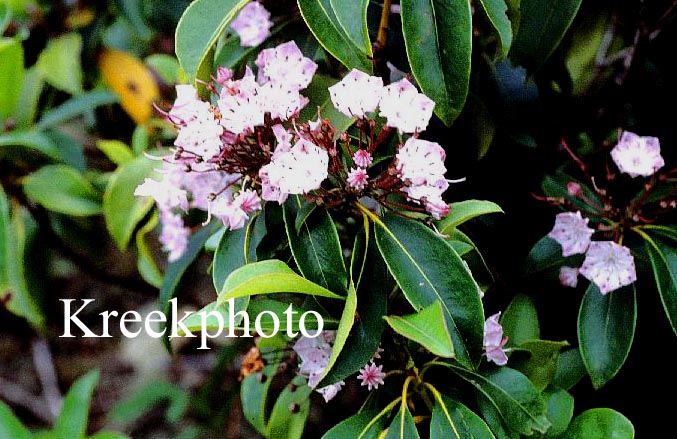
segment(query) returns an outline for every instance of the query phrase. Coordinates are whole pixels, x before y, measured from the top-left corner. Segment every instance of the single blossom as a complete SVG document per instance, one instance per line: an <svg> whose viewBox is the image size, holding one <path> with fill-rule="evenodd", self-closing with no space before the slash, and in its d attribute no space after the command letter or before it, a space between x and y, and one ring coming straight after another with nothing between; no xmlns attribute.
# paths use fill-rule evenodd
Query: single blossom
<svg viewBox="0 0 677 439"><path fill-rule="evenodd" d="M373 161L373 157L368 151L363 149L358 149L353 155L353 160L356 166L360 167L365 168L369 167Z"/></svg>
<svg viewBox="0 0 677 439"><path fill-rule="evenodd" d="M150 178L145 178L144 182L135 188L134 196L148 196L154 199L160 210L165 211L170 211L176 208L179 208L184 211L188 211L188 203L186 191L170 184L164 178L160 181Z"/></svg>
<svg viewBox="0 0 677 439"><path fill-rule="evenodd" d="M383 366L381 365L377 366L372 360L369 363L359 370L360 374L356 377L361 381L361 386L367 386L369 391L373 389L377 389L379 385L383 385L384 383L385 374L382 370Z"/></svg>
<svg viewBox="0 0 677 439"><path fill-rule="evenodd" d="M322 395L324 399L326 403L335 397L345 384L344 380L315 390Z"/></svg>
<svg viewBox="0 0 677 439"><path fill-rule="evenodd" d="M595 230L588 227L588 219L581 216L580 211L577 212L569 212L559 213L556 217L555 225L548 236L558 242L562 248L562 255L565 257L576 254L581 254L585 252L590 244L591 238Z"/></svg>
<svg viewBox="0 0 677 439"><path fill-rule="evenodd" d="M332 103L340 112L350 117L364 117L366 113L375 111L381 98L383 87L383 82L382 78L369 75L357 69L352 69L342 80L328 88Z"/></svg>
<svg viewBox="0 0 677 439"><path fill-rule="evenodd" d="M578 279L579 269L575 267L561 266L559 273L559 280L561 285L566 287L575 288L578 283Z"/></svg>
<svg viewBox="0 0 677 439"><path fill-rule="evenodd" d="M507 364L508 359L503 347L508 341L507 337L503 337L503 329L499 322L500 315L500 311L486 319L484 327L484 349L488 360L491 361L500 366Z"/></svg>
<svg viewBox="0 0 677 439"><path fill-rule="evenodd" d="M628 174L633 178L640 176L650 176L663 167L665 163L660 153L660 146L659 139L655 137L639 136L631 132L625 131L622 135L616 146L611 150L611 156L614 162L622 173Z"/></svg>
<svg viewBox="0 0 677 439"><path fill-rule="evenodd" d="M387 118L387 125L398 129L402 132L409 133L420 132L426 129L433 112L435 104L432 100L423 94L419 93L415 86L406 79L403 79L384 87L379 106L379 111L381 116Z"/></svg>
<svg viewBox="0 0 677 439"><path fill-rule="evenodd" d="M270 28L274 25L270 18L270 12L266 10L262 4L256 1L252 1L242 8L242 9L231 23L231 28L239 35L241 47L253 47L258 45L266 39L270 34Z"/></svg>
<svg viewBox="0 0 677 439"><path fill-rule="evenodd" d="M636 281L636 272L634 258L628 248L611 241L593 241L587 250L585 259L580 269L580 274L598 286L602 294L606 294L624 286L629 285Z"/></svg>
<svg viewBox="0 0 677 439"><path fill-rule="evenodd" d="M308 86L317 68L317 64L310 59L304 56L294 41L289 41L274 48L266 49L260 52L257 58L256 63L259 69L258 71L259 83L262 84L269 82L285 84L291 90L299 90Z"/></svg>
<svg viewBox="0 0 677 439"><path fill-rule="evenodd" d="M166 212L160 211L161 232L159 238L163 250L168 252L168 261L171 262L178 260L186 250L190 233L190 229L185 226L181 216L170 212Z"/></svg>
<svg viewBox="0 0 677 439"><path fill-rule="evenodd" d="M357 190L362 190L366 187L368 180L368 176L366 170L362 168L353 168L348 172L347 182L349 186Z"/></svg>
<svg viewBox="0 0 677 439"><path fill-rule="evenodd" d="M316 337L309 337L301 336L292 347L301 360L299 374L308 378L308 385L312 388L316 387L326 368L332 351L333 338L324 336L324 333L336 332L334 331L323 331L323 334Z"/></svg>
<svg viewBox="0 0 677 439"><path fill-rule="evenodd" d="M411 137L401 147L396 155L397 164L396 168L399 172L400 177L405 183L413 185L435 185L439 184L440 180L445 180L444 176L446 169L444 162L446 154L443 148L437 143Z"/></svg>
<svg viewBox="0 0 677 439"><path fill-rule="evenodd" d="M275 193L277 188L280 192L280 196L287 194L305 194L320 187L321 183L328 177L328 171L329 157L326 151L306 139L299 139L295 145L280 154L275 154L270 163L261 168L260 177L269 183L265 184L275 189L271 189L269 193ZM268 194L264 194L263 198L268 199Z"/></svg>
<svg viewBox="0 0 677 439"><path fill-rule="evenodd" d="M234 134L239 134L243 132L247 129L253 129L253 127L264 123L265 105L259 95L259 86L252 71L247 67L244 75L241 79L233 81L229 81L223 86L217 103L221 117L220 121L223 127Z"/></svg>

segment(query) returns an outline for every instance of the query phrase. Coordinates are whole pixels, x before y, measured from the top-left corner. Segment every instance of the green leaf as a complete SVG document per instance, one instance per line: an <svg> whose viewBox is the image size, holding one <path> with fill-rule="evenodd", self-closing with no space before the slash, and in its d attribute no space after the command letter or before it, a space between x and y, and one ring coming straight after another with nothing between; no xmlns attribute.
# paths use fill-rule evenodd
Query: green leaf
<svg viewBox="0 0 677 439"><path fill-rule="evenodd" d="M344 299L344 297L335 294L325 288L310 281L293 272L283 261L273 259L249 264L235 270L227 278L224 285L219 294L216 305L220 305L230 298L246 297L253 295L287 292L307 294L338 299Z"/></svg>
<svg viewBox="0 0 677 439"><path fill-rule="evenodd" d="M635 436L634 428L631 422L622 414L614 410L607 408L596 408L587 410L576 417L562 437L562 439L633 439Z"/></svg>
<svg viewBox="0 0 677 439"><path fill-rule="evenodd" d="M479 0L489 20L497 31L499 35L503 57L507 56L511 46L513 33L510 21L507 14L508 10L508 7L505 0Z"/></svg>
<svg viewBox="0 0 677 439"><path fill-rule="evenodd" d="M341 25L330 0L298 0L298 5L304 20L319 43L333 56L349 69L355 68L368 73L372 73L372 64L369 58L371 51L366 52L357 46ZM354 21L354 17L349 18L345 16L344 21L350 19ZM340 14L344 17L344 11Z"/></svg>
<svg viewBox="0 0 677 439"><path fill-rule="evenodd" d="M417 311L438 301L442 304L446 322L453 343L457 361L466 366L471 368L480 361L483 349L483 335L484 319L483 310L476 284L460 258L449 245L426 226L393 214L387 214L381 219L372 217L376 224L376 241L389 269L408 300Z"/></svg>
<svg viewBox="0 0 677 439"><path fill-rule="evenodd" d="M24 76L24 56L23 47L20 41L13 39L0 37L0 119L5 119L14 116L20 101L20 97L21 87L16 86L22 83ZM0 22L2 22L2 18L0 15Z"/></svg>
<svg viewBox="0 0 677 439"><path fill-rule="evenodd" d="M518 346L529 340L536 340L540 338L540 330L537 311L533 302L529 297L523 294L517 294L502 314L500 320L504 333L508 338L508 342L510 346Z"/></svg>
<svg viewBox="0 0 677 439"><path fill-rule="evenodd" d="M451 439L455 438L462 439L470 438L475 439L494 439L494 436L485 422L476 414L464 405L442 394L435 402L430 425L430 439Z"/></svg>
<svg viewBox="0 0 677 439"><path fill-rule="evenodd" d="M538 70L556 49L575 17L581 4L582 0L564 0L553 3L536 0L520 0L520 19L519 30L509 55L512 61L525 67L532 72Z"/></svg>
<svg viewBox="0 0 677 439"><path fill-rule="evenodd" d="M43 115L36 125L36 130L43 130L55 127L67 121L92 111L98 107L111 104L118 102L118 97L113 93L106 89L96 89L78 95L73 97L62 104L47 111Z"/></svg>
<svg viewBox="0 0 677 439"><path fill-rule="evenodd" d="M454 350L452 341L445 322L444 312L441 302L435 302L429 306L414 314L401 317L397 316L388 316L384 318L392 328L396 332L403 336L420 344L434 354L441 357L454 358Z"/></svg>
<svg viewBox="0 0 677 439"><path fill-rule="evenodd" d="M574 397L566 391L562 389L554 387L550 387L543 392L543 396L547 402L547 417L552 425L543 438L555 438L562 434L567 428L573 417L574 405Z"/></svg>
<svg viewBox="0 0 677 439"><path fill-rule="evenodd" d="M345 265L341 246L336 228L333 221L326 208L317 207L309 215L302 208L303 204L300 196L292 194L283 206L284 217L287 235L292 253L299 269L305 278L334 292L345 294L347 290L348 276ZM295 224L299 213L307 217L300 227L300 232L296 232Z"/></svg>
<svg viewBox="0 0 677 439"><path fill-rule="evenodd" d="M546 406L539 392L527 377L518 371L505 367L500 368L483 376L468 370L452 365L445 365L472 385L497 409L506 425L511 429L524 435L530 435L536 432L546 433L551 424L545 416Z"/></svg>
<svg viewBox="0 0 677 439"><path fill-rule="evenodd" d="M582 379L587 373L581 356L578 348L573 348L561 353L558 358L556 372L552 382L553 385L566 390L570 389Z"/></svg>
<svg viewBox="0 0 677 439"><path fill-rule="evenodd" d="M645 248L652 266L656 283L661 299L663 307L673 330L677 335L677 249L673 246L666 245L661 239L648 237L645 238Z"/></svg>
<svg viewBox="0 0 677 439"><path fill-rule="evenodd" d="M153 215L150 220L137 231L135 240L138 253L137 268L143 279L151 285L159 289L163 281L163 275L157 265L151 248L146 241L146 236L158 225L159 221L158 215Z"/></svg>
<svg viewBox="0 0 677 439"><path fill-rule="evenodd" d="M605 39L605 35L611 24L611 10L607 9L603 4L600 7L589 13L584 20L580 20L572 29L572 38L567 51L565 61L573 87L572 94L579 96L585 94L594 79L599 73L597 63L598 52Z"/></svg>
<svg viewBox="0 0 677 439"><path fill-rule="evenodd" d="M479 216L491 213L503 213L503 210L496 204L490 201L478 200L466 200L459 202L451 203L450 206L451 209L448 215L438 222L437 227L442 234L448 234L452 232L454 228L470 220Z"/></svg>
<svg viewBox="0 0 677 439"><path fill-rule="evenodd" d="M130 439L130 437L122 433L105 431L101 431L103 432L98 432L93 435L89 436L88 439Z"/></svg>
<svg viewBox="0 0 677 439"><path fill-rule="evenodd" d="M249 0L195 0L186 9L177 25L175 39L175 51L180 64L187 75L193 82L197 79L208 80L208 76L211 72L214 46L220 36L225 30L228 24ZM207 76L201 77L200 72L206 72Z"/></svg>
<svg viewBox="0 0 677 439"><path fill-rule="evenodd" d="M367 24L367 12L369 0L330 0L330 5L333 12L345 35L349 37L351 42L363 53L372 56L372 45L369 36Z"/></svg>
<svg viewBox="0 0 677 439"><path fill-rule="evenodd" d="M518 349L513 352L510 359L512 367L521 372L529 378L538 390L543 391L552 381L555 375L557 367L557 362L560 350L568 345L567 341L558 342L543 340L532 340L521 343Z"/></svg>
<svg viewBox="0 0 677 439"><path fill-rule="evenodd" d="M133 160L135 156L131 149L124 143L118 140L98 140L96 143L97 148L103 152L115 165L123 165Z"/></svg>
<svg viewBox="0 0 677 439"><path fill-rule="evenodd" d="M0 437L4 438L19 439L31 439L32 437L31 433L13 413L10 408L4 402L0 400ZM0 7L2 7L1 3Z"/></svg>
<svg viewBox="0 0 677 439"><path fill-rule="evenodd" d="M80 170L84 170L84 158L81 150L78 146L70 144L60 144L56 141L56 137L47 133L35 131L14 131L0 134L0 151L5 147L21 147L29 150L38 152L55 161L64 163Z"/></svg>
<svg viewBox="0 0 677 439"><path fill-rule="evenodd" d="M633 286L625 287L603 295L595 284L591 283L585 294L580 307L578 318L578 340L582 358L595 389L599 389L611 379L620 369L628 356L634 336L637 315L636 294Z"/></svg>
<svg viewBox="0 0 677 439"><path fill-rule="evenodd" d="M387 298L395 283L390 275L374 241L373 228L370 232L368 228L362 230L356 237L356 244L353 253L353 265L350 272L361 272L353 282L357 287L357 316L354 321L350 334L342 350L332 368L325 378L325 382L332 383L340 381L356 372L371 359L379 346L385 325L384 317L387 313ZM359 253L363 253L363 257L359 257ZM371 233L367 239L366 233Z"/></svg>
<svg viewBox="0 0 677 439"><path fill-rule="evenodd" d="M81 377L73 384L64 398L62 410L55 424L54 431L55 439L79 439L84 438L87 429L90 405L95 388L99 380L99 372L94 370Z"/></svg>
<svg viewBox="0 0 677 439"><path fill-rule="evenodd" d="M21 105L17 106L14 113L14 115L18 128L25 129L33 125L36 116L39 100L45 84L44 79L37 68L35 66L25 70L25 74L22 83L19 101Z"/></svg>
<svg viewBox="0 0 677 439"><path fill-rule="evenodd" d="M10 203L1 185L0 186L0 301L6 300L6 294L11 291L11 284L9 278L9 266L14 256L14 250L11 243L12 233L10 211Z"/></svg>
<svg viewBox="0 0 677 439"><path fill-rule="evenodd" d="M401 404L400 409L392 421L384 438L385 439L419 439L420 437L415 425L414 420L408 408L405 404Z"/></svg>
<svg viewBox="0 0 677 439"><path fill-rule="evenodd" d="M563 198L570 203L575 209L583 211L581 213L591 212L594 219L596 211L592 210L586 201L580 197L576 197L569 194L567 187L569 183L576 183L580 185L583 191L583 195L597 205L603 205L599 198L598 194L592 190L584 183L559 170L552 175L547 175L543 180L541 184L541 188L546 196L556 198Z"/></svg>
<svg viewBox="0 0 677 439"><path fill-rule="evenodd" d="M323 435L321 439L354 439L357 431L362 432L377 415L377 411L364 411L350 417L341 422L333 427ZM365 431L360 435L360 439L378 439L379 435L385 428L385 417L379 417L379 419L375 422Z"/></svg>
<svg viewBox="0 0 677 439"><path fill-rule="evenodd" d="M175 385L165 380L161 379L148 382L140 388L135 390L131 396L116 403L116 404L108 414L108 420L114 424L128 426L144 416L149 410L163 402L167 401L166 412L166 418L171 423L177 423L182 418L189 406L189 398L187 392Z"/></svg>
<svg viewBox="0 0 677 439"><path fill-rule="evenodd" d="M53 39L49 39L45 48L39 55L36 66L41 71L42 75L48 83L57 89L73 95L79 94L82 90L82 68L81 64L82 38L79 33L69 33Z"/></svg>
<svg viewBox="0 0 677 439"><path fill-rule="evenodd" d="M269 388L277 371L278 364L272 364L264 367L261 371L250 374L242 380L240 391L242 411L248 422L262 435L266 434L265 410Z"/></svg>
<svg viewBox="0 0 677 439"><path fill-rule="evenodd" d="M102 214L102 207L99 194L93 186L77 171L71 167L64 165L47 165L23 179L23 188L26 195L29 199L52 211L74 216L89 216Z"/></svg>
<svg viewBox="0 0 677 439"><path fill-rule="evenodd" d="M472 48L472 25L470 3L465 1L419 0L401 0L402 29L408 57L413 74L424 93L435 102L435 113L448 126L452 124L463 108L468 91Z"/></svg>
<svg viewBox="0 0 677 439"><path fill-rule="evenodd" d="M306 420L310 410L310 396L311 390L306 384L305 378L298 376L292 380L291 385L286 386L278 398L273 407L266 429L266 437L278 439L300 439L304 429Z"/></svg>
<svg viewBox="0 0 677 439"><path fill-rule="evenodd" d="M344 348L348 339L355 321L355 313L357 309L357 296L353 285L351 284L348 291L345 304L339 323L331 353L324 371L316 387L320 388L333 383L326 379L332 370Z"/></svg>
<svg viewBox="0 0 677 439"><path fill-rule="evenodd" d="M526 259L524 271L528 274L540 272L552 268L561 266L565 263L565 259L562 255L562 247L558 242L548 236L544 236L534 245L528 254Z"/></svg>
<svg viewBox="0 0 677 439"><path fill-rule="evenodd" d="M126 249L136 227L154 205L153 198L135 196L134 192L137 186L143 183L144 179L152 176L159 163L144 156L140 156L132 161L119 167L113 174L108 183L103 198L103 211L107 228L118 247L122 250Z"/></svg>
<svg viewBox="0 0 677 439"><path fill-rule="evenodd" d="M4 34L4 32L11 21L12 17L12 10L7 4L3 2L4 3L0 3L0 35Z"/></svg>

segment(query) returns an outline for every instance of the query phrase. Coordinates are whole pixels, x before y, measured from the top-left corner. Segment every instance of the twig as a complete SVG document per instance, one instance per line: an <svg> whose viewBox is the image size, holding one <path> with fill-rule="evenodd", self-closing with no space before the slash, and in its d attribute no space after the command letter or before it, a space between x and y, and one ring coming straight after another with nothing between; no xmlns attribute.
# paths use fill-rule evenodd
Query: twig
<svg viewBox="0 0 677 439"><path fill-rule="evenodd" d="M31 412L34 416L43 422L50 425L52 424L52 420L48 410L43 401L21 386L15 383L0 377L0 397L10 403L24 408Z"/></svg>
<svg viewBox="0 0 677 439"><path fill-rule="evenodd" d="M45 340L41 338L35 338L31 344L31 348L34 366L42 387L42 394L49 411L52 417L52 420L56 420L61 410L62 402L62 397L58 386L58 382L52 357L49 347Z"/></svg>

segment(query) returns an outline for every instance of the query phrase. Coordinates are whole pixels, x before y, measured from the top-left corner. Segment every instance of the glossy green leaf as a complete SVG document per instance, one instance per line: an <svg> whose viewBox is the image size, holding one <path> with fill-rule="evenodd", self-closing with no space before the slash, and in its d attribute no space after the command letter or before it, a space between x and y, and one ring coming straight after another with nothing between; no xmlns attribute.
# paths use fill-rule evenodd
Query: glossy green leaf
<svg viewBox="0 0 677 439"><path fill-rule="evenodd" d="M634 336L637 315L636 294L633 286L625 287L603 295L595 284L591 283L585 294L580 307L578 318L578 338L581 355L594 387L598 389L608 382L620 369L628 356Z"/></svg>
<svg viewBox="0 0 677 439"><path fill-rule="evenodd" d="M641 229L648 232L652 235L657 235L668 239L673 241L673 242L677 243L677 225L672 224L666 225L651 224L649 225L644 225Z"/></svg>
<svg viewBox="0 0 677 439"><path fill-rule="evenodd" d="M498 33L500 38L502 53L505 58L508 54L512 43L512 38L513 34L511 24L507 14L508 10L508 7L505 0L480 0L480 2L491 23Z"/></svg>
<svg viewBox="0 0 677 439"><path fill-rule="evenodd" d="M118 168L110 179L103 197L103 211L107 228L118 247L122 250L126 249L136 227L154 205L153 198L135 196L134 192L137 186L144 182L145 178L154 177L154 171L158 166L158 162L143 156L139 156L134 160Z"/></svg>
<svg viewBox="0 0 677 439"><path fill-rule="evenodd" d="M677 335L677 247L668 245L662 240L658 238L652 238L647 236L645 239L645 248L652 266L656 283L661 299L663 307L673 330Z"/></svg>
<svg viewBox="0 0 677 439"><path fill-rule="evenodd" d="M55 439L79 439L84 438L87 429L90 405L95 388L99 380L99 372L94 370L81 377L73 384L64 398L61 412L55 424L54 431L54 435Z"/></svg>
<svg viewBox="0 0 677 439"><path fill-rule="evenodd" d="M552 381L556 372L557 366L557 362L560 350L569 345L566 341L562 342L558 342L543 340L531 340L520 343L518 350L512 353L510 359L512 367L527 376L538 390L543 391Z"/></svg>
<svg viewBox="0 0 677 439"><path fill-rule="evenodd" d="M248 0L194 0L184 12L176 28L175 43L175 51L180 64L187 75L192 81L196 79L208 80L208 77L202 77L198 74L203 71L211 74L214 47L220 35L225 31L226 27Z"/></svg>
<svg viewBox="0 0 677 439"><path fill-rule="evenodd" d="M385 418L381 417L375 422L365 431L364 430L377 415L377 411L364 411L350 417L334 426L323 435L321 439L356 439L356 432L362 432L359 439L377 439L381 433L385 428Z"/></svg>
<svg viewBox="0 0 677 439"><path fill-rule="evenodd" d="M588 15L585 20L581 20L572 29L572 38L567 50L565 62L573 87L572 93L579 96L583 95L599 72L597 64L597 58L607 30L611 24L611 11L601 4L601 7Z"/></svg>
<svg viewBox="0 0 677 439"><path fill-rule="evenodd" d="M305 378L298 376L292 380L292 385L287 385L278 398L273 407L266 429L266 437L280 439L300 439L303 433L306 420L310 410L310 394L312 390L307 386Z"/></svg>
<svg viewBox="0 0 677 439"><path fill-rule="evenodd" d="M497 439L520 439L520 434L508 428L500 413L496 407L489 399L480 393L477 396L477 401L478 409L487 423L493 433Z"/></svg>
<svg viewBox="0 0 677 439"><path fill-rule="evenodd" d="M448 127L455 120L463 108L468 91L472 48L472 25L470 3L463 1L421 0L401 0L401 8L402 28L408 57L413 74L424 93L435 102L435 113Z"/></svg>
<svg viewBox="0 0 677 439"><path fill-rule="evenodd" d="M45 83L41 73L34 65L31 69L26 69L21 88L19 100L21 104L15 108L14 116L17 128L24 129L28 128L33 125L37 112L39 100L43 90Z"/></svg>
<svg viewBox="0 0 677 439"><path fill-rule="evenodd" d="M441 233L446 234L451 233L454 228L470 220L479 216L491 213L503 213L503 210L496 204L492 202L483 200L464 200L466 201L456 202L450 204L451 209L449 214L439 221L437 226Z"/></svg>
<svg viewBox="0 0 677 439"><path fill-rule="evenodd" d="M513 44L510 54L512 61L525 67L532 72L538 70L556 49L575 17L581 4L581 0L564 0L553 3L536 0L520 0L520 19L519 30Z"/></svg>
<svg viewBox="0 0 677 439"><path fill-rule="evenodd" d="M550 387L543 392L543 396L547 402L547 418L552 424L549 430L541 437L546 438L555 438L562 434L567 428L573 417L574 407L574 397L565 390L554 387Z"/></svg>
<svg viewBox="0 0 677 439"><path fill-rule="evenodd" d="M146 236L159 225L159 219L158 215L153 215L150 220L137 231L135 239L138 253L137 268L143 279L151 285L159 289L163 281L163 275L157 265L151 248L146 241Z"/></svg>
<svg viewBox="0 0 677 439"><path fill-rule="evenodd" d="M113 93L106 89L96 89L91 91L85 92L73 97L56 107L52 108L44 113L36 125L36 130L43 130L55 127L69 120L87 113L98 107L111 104L118 102L118 97Z"/></svg>
<svg viewBox="0 0 677 439"><path fill-rule="evenodd" d="M82 38L78 33L69 33L53 39L49 39L45 48L39 55L36 66L41 71L42 75L49 84L58 89L67 93L74 95L78 94L82 92L83 72L81 64Z"/></svg>
<svg viewBox="0 0 677 439"><path fill-rule="evenodd" d="M81 170L84 169L84 158L79 147L69 144L60 144L55 141L55 137L47 133L35 131L14 131L6 133L0 133L0 153L5 147L9 149L15 147L24 148L29 151L35 151L55 161L67 164Z"/></svg>
<svg viewBox="0 0 677 439"><path fill-rule="evenodd" d="M373 230L363 229L356 238L353 256L363 252L363 257L353 259L351 272L361 272L361 276L357 275L353 282L357 287L357 301L356 314L350 334L333 366L325 378L325 382L334 383L344 379L356 372L362 367L369 362L378 348L385 325L384 317L387 313L387 298L395 283L390 275L374 241ZM367 240L364 231L371 234ZM360 247L366 247L361 252ZM359 270L356 265L360 266Z"/></svg>
<svg viewBox="0 0 677 439"><path fill-rule="evenodd" d="M269 388L277 371L278 364L264 366L263 370L250 374L242 380L240 391L242 411L248 422L262 435L266 434L266 422L265 410Z"/></svg>
<svg viewBox="0 0 677 439"><path fill-rule="evenodd" d="M156 72L166 84L176 84L181 82L180 66L177 59L173 56L161 53L154 53L143 59L144 63Z"/></svg>
<svg viewBox="0 0 677 439"><path fill-rule="evenodd" d="M494 439L494 436L485 422L476 414L463 404L444 395L440 395L440 399L436 399L430 423L430 439L451 439L455 438L462 439L470 438L477 439Z"/></svg>
<svg viewBox="0 0 677 439"><path fill-rule="evenodd" d="M600 200L598 195L584 183L559 170L552 175L548 175L542 180L541 187L545 196L557 198L563 198L569 202L575 209L583 211L581 213L589 212L593 213L592 217L595 218L594 214L596 211L592 210L586 201L579 197L575 197L569 194L567 189L567 185L572 182L580 185L583 191L584 196L593 202L599 205L603 204Z"/></svg>
<svg viewBox="0 0 677 439"><path fill-rule="evenodd" d="M297 265L299 269L305 278L334 292L343 294L347 291L348 277L343 257L342 248L334 222L326 209L321 207L316 208L309 215L302 209L303 205L301 196L291 196L283 206L284 217L289 245ZM295 226L299 212L308 215L297 234Z"/></svg>
<svg viewBox="0 0 677 439"><path fill-rule="evenodd" d="M107 158L117 165L123 165L133 160L135 156L131 149L125 143L118 140L100 140L96 142L96 147L105 154Z"/></svg>
<svg viewBox="0 0 677 439"><path fill-rule="evenodd" d="M587 410L576 417L562 437L562 439L633 439L635 436L635 431L631 422L622 414L614 410L607 408L596 408Z"/></svg>
<svg viewBox="0 0 677 439"><path fill-rule="evenodd" d="M505 367L500 368L485 375L481 375L454 365L447 365L450 369L477 389L497 409L506 425L511 429L524 435L530 435L536 432L546 433L551 424L546 417L546 405L539 392L527 377L518 371Z"/></svg>
<svg viewBox="0 0 677 439"><path fill-rule="evenodd" d="M540 272L551 268L558 267L564 264L565 259L562 255L562 247L558 242L547 236L545 236L538 241L534 245L527 256L525 264L525 273L530 274Z"/></svg>
<svg viewBox="0 0 677 439"><path fill-rule="evenodd" d="M400 408L392 421L384 438L385 439L419 439L420 437L415 425L414 420L408 408L405 404L401 404Z"/></svg>
<svg viewBox="0 0 677 439"><path fill-rule="evenodd" d="M582 379L587 373L587 372L578 348L574 348L563 352L558 356L556 372L552 382L553 385L566 390L570 389Z"/></svg>
<svg viewBox="0 0 677 439"><path fill-rule="evenodd" d="M537 310L532 300L527 296L523 294L517 294L502 314L500 320L504 333L508 338L509 346L518 346L529 340L536 340L540 338L540 329Z"/></svg>
<svg viewBox="0 0 677 439"><path fill-rule="evenodd" d="M229 299L254 295L287 292L299 293L338 299L344 299L344 297L335 294L325 288L298 275L282 261L273 259L249 264L235 270L227 278L218 296L217 304L220 305Z"/></svg>
<svg viewBox="0 0 677 439"><path fill-rule="evenodd" d="M0 37L0 118L6 119L15 114L20 100L21 87L16 86L22 83L24 76L24 55L22 43L18 39L6 38ZM0 22L3 20L0 15Z"/></svg>
<svg viewBox="0 0 677 439"><path fill-rule="evenodd" d="M482 355L484 318L482 305L477 290L477 286L461 259L446 242L427 227L420 223L402 218L393 214L387 214L381 219L373 218L376 223L376 241L389 269L408 300L417 311L438 301L442 304L446 321L453 343L457 361L466 366L471 368L478 363Z"/></svg>
<svg viewBox="0 0 677 439"><path fill-rule="evenodd" d="M65 165L47 165L23 179L23 188L27 197L33 201L52 211L74 216L89 216L101 214L102 210L100 195L92 185L77 170Z"/></svg>
<svg viewBox="0 0 677 439"><path fill-rule="evenodd" d="M387 322L395 332L420 344L434 354L441 357L454 358L454 349L452 341L446 325L444 313L441 302L434 302L434 303L414 314L401 317L392 315L385 318Z"/></svg>
<svg viewBox="0 0 677 439"><path fill-rule="evenodd" d="M334 13L336 18L342 29L343 33L349 37L351 42L363 53L372 56L372 46L367 25L367 9L369 4L369 0L330 0L329 3Z"/></svg>
<svg viewBox="0 0 677 439"><path fill-rule="evenodd" d="M372 72L372 64L369 58L370 52L366 52L360 49L342 27L330 0L298 0L298 5L304 20L319 43L333 56L348 68L355 68L368 73ZM355 16L349 18L355 21ZM343 20L349 20L348 16Z"/></svg>
<svg viewBox="0 0 677 439"><path fill-rule="evenodd" d="M14 414L9 407L4 402L0 400L0 438L23 439L31 439L32 437L31 433Z"/></svg>

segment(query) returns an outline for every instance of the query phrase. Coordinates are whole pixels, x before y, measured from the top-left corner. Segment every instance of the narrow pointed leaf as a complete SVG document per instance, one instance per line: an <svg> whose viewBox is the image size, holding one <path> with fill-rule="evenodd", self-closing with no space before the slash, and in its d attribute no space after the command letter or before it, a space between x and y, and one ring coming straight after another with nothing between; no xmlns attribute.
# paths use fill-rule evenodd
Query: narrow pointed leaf
<svg viewBox="0 0 677 439"><path fill-rule="evenodd" d="M466 200L460 202L450 203L451 210L448 215L438 222L438 228L442 234L450 234L454 228L476 217L491 213L503 213L503 210L496 204L492 202L483 200Z"/></svg>
<svg viewBox="0 0 677 439"><path fill-rule="evenodd" d="M585 294L580 307L578 318L578 338L582 359L589 374L593 385L597 390L617 374L628 356L634 336L637 315L636 294L633 286L625 287L603 295L595 284L591 283Z"/></svg>
<svg viewBox="0 0 677 439"><path fill-rule="evenodd" d="M504 333L508 338L508 342L510 346L518 346L524 342L530 340L536 340L540 338L540 329L537 311L533 302L529 297L523 294L517 294L502 314L500 320Z"/></svg>
<svg viewBox="0 0 677 439"><path fill-rule="evenodd" d="M371 56L372 54L372 49L367 26L367 9L369 4L369 0L330 0L330 4L338 22L346 35L350 38L350 40L361 52Z"/></svg>
<svg viewBox="0 0 677 439"><path fill-rule="evenodd" d="M376 241L387 265L409 302L417 311L438 301L442 305L448 330L453 342L457 361L466 366L472 368L478 363L482 355L484 318L482 305L477 290L477 286L461 259L447 243L427 227L417 222L405 219L393 214L389 214L380 219L376 218Z"/></svg>
<svg viewBox="0 0 677 439"><path fill-rule="evenodd" d="M74 216L90 216L102 213L101 196L91 184L74 168L64 165L48 165L32 173L23 180L23 189L28 198L48 209L56 212Z"/></svg>
<svg viewBox="0 0 677 439"><path fill-rule="evenodd" d="M420 437L415 425L414 420L408 408L405 404L401 404L400 409L392 421L389 427L384 439L419 439Z"/></svg>
<svg viewBox="0 0 677 439"><path fill-rule="evenodd" d="M652 266L657 288L660 294L663 307L674 332L677 334L677 249L673 246L666 245L665 242L657 238L652 238L645 241L645 248Z"/></svg>
<svg viewBox="0 0 677 439"><path fill-rule="evenodd" d="M67 144L59 144L54 137L47 133L36 131L15 131L7 133L0 133L0 149L16 147L24 148L29 151L37 152L55 161L67 164L81 170L84 169L84 157L80 148Z"/></svg>
<svg viewBox="0 0 677 439"><path fill-rule="evenodd" d="M4 402L0 400L0 437L4 438L21 439L31 439L32 437L30 432L14 414L9 407Z"/></svg>
<svg viewBox="0 0 677 439"><path fill-rule="evenodd" d="M433 304L423 309L417 313L401 317L399 316L389 316L384 318L394 331L403 336L420 344L434 354L438 356L450 358L454 357L454 350L451 338L448 331L441 302L434 302Z"/></svg>
<svg viewBox="0 0 677 439"><path fill-rule="evenodd" d="M464 1L420 0L401 0L401 8L402 28L408 57L413 74L424 93L435 102L435 113L448 127L455 120L463 108L468 91L472 46L472 28L470 2Z"/></svg>
<svg viewBox="0 0 677 439"><path fill-rule="evenodd" d="M267 400L268 390L275 374L276 375L278 364L265 366L261 371L250 374L242 380L240 392L242 407L242 412L247 420L257 431L263 435L266 433L266 425L265 408Z"/></svg>
<svg viewBox="0 0 677 439"><path fill-rule="evenodd" d="M20 101L21 87L15 86L22 82L25 74L24 67L24 54L23 47L20 40L11 38L4 38L0 37L0 118L5 119L14 116ZM4 17L0 16L0 23ZM1 3L0 8L5 7ZM3 31L0 31L1 36Z"/></svg>
<svg viewBox="0 0 677 439"><path fill-rule="evenodd" d="M498 33L500 38L503 57L507 56L511 46L513 34L512 31L511 23L507 15L508 7L505 0L480 0L480 2L491 23Z"/></svg>
<svg viewBox="0 0 677 439"><path fill-rule="evenodd" d="M54 430L54 439L80 439L84 438L88 424L89 410L91 401L94 391L99 379L99 372L95 370L78 379L71 387L64 399L62 410L56 422Z"/></svg>
<svg viewBox="0 0 677 439"><path fill-rule="evenodd" d="M489 428L482 418L477 415L464 405L444 395L441 395L441 400L436 400L432 415L430 426L430 439L464 439L468 438L479 439L496 439Z"/></svg>
<svg viewBox="0 0 677 439"><path fill-rule="evenodd" d="M323 435L321 439L354 439L356 436L356 432L362 432L377 414L377 411L365 411L352 416L341 422L333 427ZM377 439L385 427L385 418L381 417L375 423L370 426L368 430L361 435L359 439Z"/></svg>

